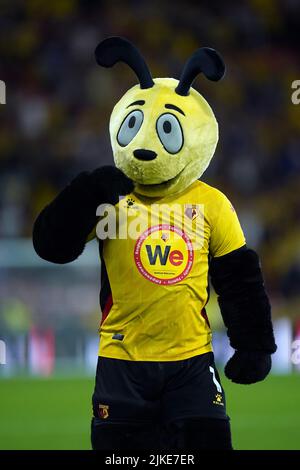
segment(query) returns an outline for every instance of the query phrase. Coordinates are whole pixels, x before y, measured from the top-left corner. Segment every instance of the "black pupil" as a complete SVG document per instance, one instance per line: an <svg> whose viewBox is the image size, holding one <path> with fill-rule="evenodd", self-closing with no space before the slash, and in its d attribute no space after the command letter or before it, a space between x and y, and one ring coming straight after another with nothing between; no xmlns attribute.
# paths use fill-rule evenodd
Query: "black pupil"
<svg viewBox="0 0 300 470"><path fill-rule="evenodd" d="M129 128L133 128L136 122L136 118L135 116L131 116L128 123Z"/></svg>
<svg viewBox="0 0 300 470"><path fill-rule="evenodd" d="M171 126L172 128L170 121L164 121L163 125L163 129L166 134L170 133L171 131Z"/></svg>

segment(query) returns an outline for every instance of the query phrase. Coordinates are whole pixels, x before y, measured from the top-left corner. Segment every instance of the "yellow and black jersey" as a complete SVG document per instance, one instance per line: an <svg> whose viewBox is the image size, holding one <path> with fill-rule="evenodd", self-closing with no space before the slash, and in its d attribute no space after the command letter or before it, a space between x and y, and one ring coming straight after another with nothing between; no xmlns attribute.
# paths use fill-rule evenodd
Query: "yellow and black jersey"
<svg viewBox="0 0 300 470"><path fill-rule="evenodd" d="M136 361L172 361L181 360L212 351L211 332L204 308L208 298L208 274L209 256L220 257L245 245L245 239L233 206L222 192L200 181L196 181L181 194L157 200L150 199L133 193L120 200L116 207L115 223L116 227L107 239L100 243L100 252L102 265L100 301L102 310L102 322L100 328L100 339L99 356Z"/></svg>

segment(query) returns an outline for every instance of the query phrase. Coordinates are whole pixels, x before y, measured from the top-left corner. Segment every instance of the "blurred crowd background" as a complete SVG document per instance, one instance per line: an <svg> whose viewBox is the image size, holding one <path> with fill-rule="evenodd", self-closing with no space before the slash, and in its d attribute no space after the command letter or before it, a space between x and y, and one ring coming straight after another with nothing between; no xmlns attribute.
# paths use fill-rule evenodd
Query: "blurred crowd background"
<svg viewBox="0 0 300 470"><path fill-rule="evenodd" d="M261 257L268 291L271 295L274 318L290 317L294 337L298 334L300 311L300 205L299 190L300 106L292 103L292 82L300 78L299 47L300 5L298 0L259 0L215 2L207 1L136 1L30 0L2 0L0 15L0 79L6 82L7 104L0 106L0 256L0 336L18 334L19 339L11 350L14 357L22 357L25 349L28 357L32 354L40 331L50 352L53 345L51 335L55 330L56 346L67 349L68 338L78 338L68 346L75 349L76 357L88 356L92 348L91 332L96 332L100 315L98 301L99 272L96 247L82 269L67 267L51 268L38 260L30 245L32 224L39 211L77 172L113 162L108 131L109 116L114 105L126 90L136 83L136 78L127 67L120 64L109 70L99 69L94 60L94 47L105 37L116 35L125 36L137 45L145 57L154 77L179 77L185 61L196 48L203 46L214 47L222 53L227 66L227 76L216 85L199 76L194 85L206 98L213 108L220 125L220 141L210 168L203 176L203 180L225 192L235 205L250 246L256 249ZM34 341L29 350L24 338L29 330ZM60 333L64 339L59 343Z"/></svg>

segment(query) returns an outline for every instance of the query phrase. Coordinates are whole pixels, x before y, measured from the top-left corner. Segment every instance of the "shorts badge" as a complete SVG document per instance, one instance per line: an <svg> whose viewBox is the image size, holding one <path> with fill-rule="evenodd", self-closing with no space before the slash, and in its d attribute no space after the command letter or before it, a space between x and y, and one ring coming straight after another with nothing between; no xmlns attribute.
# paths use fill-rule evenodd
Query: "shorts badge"
<svg viewBox="0 0 300 470"><path fill-rule="evenodd" d="M107 405L99 404L99 409L98 413L100 418L104 419L108 418L109 414L109 405Z"/></svg>

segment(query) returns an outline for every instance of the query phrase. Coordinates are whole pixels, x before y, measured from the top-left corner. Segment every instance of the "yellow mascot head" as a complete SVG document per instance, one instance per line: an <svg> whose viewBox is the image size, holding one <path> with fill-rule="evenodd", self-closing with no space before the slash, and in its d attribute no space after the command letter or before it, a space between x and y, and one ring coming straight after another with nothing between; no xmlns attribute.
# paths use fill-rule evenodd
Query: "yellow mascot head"
<svg viewBox="0 0 300 470"><path fill-rule="evenodd" d="M179 81L172 78L161 78L153 79L143 58L135 47L124 38L113 37L105 40L98 45L95 52L97 63L105 67L111 67L118 62L125 62L135 71L140 83L128 90L115 106L110 119L110 134L115 164L121 170L135 183L135 192L148 197L163 197L181 192L202 176L209 164L214 153L218 140L218 125L212 109L204 98L191 86L196 76L202 72L209 80L218 81L224 76L225 68L222 58L214 49L204 47L196 51L186 63Z"/></svg>

